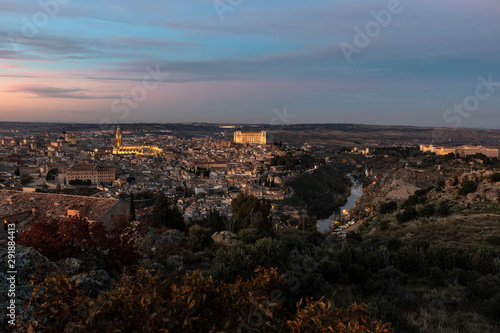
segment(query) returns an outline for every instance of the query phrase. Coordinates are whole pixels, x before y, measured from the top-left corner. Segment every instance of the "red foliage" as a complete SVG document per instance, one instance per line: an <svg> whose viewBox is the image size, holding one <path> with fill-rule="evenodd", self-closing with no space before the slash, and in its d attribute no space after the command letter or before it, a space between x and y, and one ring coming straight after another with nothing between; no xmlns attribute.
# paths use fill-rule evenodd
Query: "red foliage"
<svg viewBox="0 0 500 333"><path fill-rule="evenodd" d="M61 221L53 219L41 219L34 223L31 229L25 231L19 236L18 243L24 246L32 247L52 261L55 261L66 258L75 257L84 250L90 247L93 241L90 231L89 223L82 219L74 218Z"/></svg>
<svg viewBox="0 0 500 333"><path fill-rule="evenodd" d="M135 247L134 242L135 238L145 234L147 227L145 223L141 222L131 225L123 216L114 221L113 225L108 229L100 222L89 223L84 219L79 218L65 219L60 221L53 219L41 219L34 223L31 229L24 231L19 237L18 243L21 245L32 247L52 261L56 261L67 258L81 258L84 254L90 250L96 250L105 254L106 262L107 266L112 269L118 269L123 265L127 266L135 263L140 257Z"/></svg>

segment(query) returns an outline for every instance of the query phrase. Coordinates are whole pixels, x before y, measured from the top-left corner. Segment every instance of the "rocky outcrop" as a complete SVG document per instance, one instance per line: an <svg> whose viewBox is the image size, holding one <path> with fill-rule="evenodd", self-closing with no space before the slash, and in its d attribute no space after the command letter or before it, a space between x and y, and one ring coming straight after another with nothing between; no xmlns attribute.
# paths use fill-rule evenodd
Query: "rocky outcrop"
<svg viewBox="0 0 500 333"><path fill-rule="evenodd" d="M30 275L36 273L38 267L43 266L49 269L56 269L57 266L31 247L27 247L16 245L15 268L16 274L12 274L16 277L15 284L16 308L17 314L23 315L25 312L22 305L25 300L31 298L33 288L28 285L30 279ZM8 241L0 241L0 294L3 295L0 301L0 306L2 310L0 313L0 322L6 322L6 314L7 302L10 300L7 296L11 287L7 279L12 275L6 272L13 270L8 267Z"/></svg>
<svg viewBox="0 0 500 333"><path fill-rule="evenodd" d="M74 258L67 258L61 260L56 263L58 267L60 272L70 277L78 274L81 273L82 263L82 261L78 259Z"/></svg>
<svg viewBox="0 0 500 333"><path fill-rule="evenodd" d="M167 270L170 271L178 272L182 272L185 270L184 267L184 260L183 256L179 255L170 255L166 260L165 265Z"/></svg>
<svg viewBox="0 0 500 333"><path fill-rule="evenodd" d="M86 295L92 297L97 297L100 293L108 291L112 285L110 285L111 279L108 273L102 269L98 271L92 271L83 273L73 276L70 280L74 281L76 286Z"/></svg>
<svg viewBox="0 0 500 333"><path fill-rule="evenodd" d="M489 177L494 173L490 170L480 170L478 171L473 171L465 173L462 174L459 178L459 183L461 184L466 181L469 181L480 182L487 179Z"/></svg>
<svg viewBox="0 0 500 333"><path fill-rule="evenodd" d="M154 250L155 244L161 241L161 237L157 233L155 229L147 225L147 232L143 235L136 235L136 238L134 239L134 243L139 253L143 259L149 259L151 255Z"/></svg>
<svg viewBox="0 0 500 333"><path fill-rule="evenodd" d="M183 233L179 230L173 229L165 231L161 234L159 242L166 244L177 244L181 243L186 240L186 238Z"/></svg>
<svg viewBox="0 0 500 333"><path fill-rule="evenodd" d="M406 182L402 180L394 180L390 185L390 189L388 193L386 194L386 198L389 200L404 200L408 199L408 197L412 195L420 188L416 186Z"/></svg>
<svg viewBox="0 0 500 333"><path fill-rule="evenodd" d="M482 194L485 200L491 202L499 202L500 200L500 188L496 187L489 187L491 188L486 188L482 190Z"/></svg>
<svg viewBox="0 0 500 333"><path fill-rule="evenodd" d="M236 244L238 240L236 235L233 233L229 231L223 231L219 232L215 232L212 236L212 238L216 244L227 245L231 245Z"/></svg>

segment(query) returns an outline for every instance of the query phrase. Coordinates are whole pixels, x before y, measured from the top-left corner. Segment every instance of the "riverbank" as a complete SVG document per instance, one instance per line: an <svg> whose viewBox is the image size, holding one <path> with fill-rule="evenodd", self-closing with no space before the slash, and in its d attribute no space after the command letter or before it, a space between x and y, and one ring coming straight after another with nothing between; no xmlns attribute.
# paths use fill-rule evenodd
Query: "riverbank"
<svg viewBox="0 0 500 333"><path fill-rule="evenodd" d="M317 227L319 232L326 232L330 230L330 226L333 221L339 220L342 216L344 210L350 210L354 208L357 200L363 195L363 185L351 175L350 174L346 175L350 178L352 186L349 189L349 195L344 204L340 208L333 212L333 214L326 219L317 219Z"/></svg>
<svg viewBox="0 0 500 333"><path fill-rule="evenodd" d="M348 198L351 194L351 187L352 183L350 178L345 175L343 171L333 166L324 165L313 171L304 173L295 177L287 182L286 186L292 187L295 192L295 196L307 209L308 215L315 216L320 219L324 219L330 216L341 207L346 204Z"/></svg>

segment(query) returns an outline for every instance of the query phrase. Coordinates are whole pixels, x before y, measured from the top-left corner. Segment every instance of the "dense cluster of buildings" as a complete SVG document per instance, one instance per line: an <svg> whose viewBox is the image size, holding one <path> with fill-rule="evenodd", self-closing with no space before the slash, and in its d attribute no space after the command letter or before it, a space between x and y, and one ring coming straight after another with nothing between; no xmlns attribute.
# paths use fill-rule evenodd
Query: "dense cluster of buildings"
<svg viewBox="0 0 500 333"><path fill-rule="evenodd" d="M278 147L266 144L266 132L249 132L235 131L233 140L227 137L209 138L179 138L167 132L154 133L127 131L127 144L122 136L122 130L118 127L116 131L82 131L71 133L25 133L17 131L11 136L5 135L0 141L0 192L19 193L13 197L15 202L27 200L36 206L30 205L2 215L16 216L28 213L33 207L39 210L45 205L48 216L65 217L79 215L83 208L70 204L80 197L73 195L93 195L98 198L113 200L126 197L128 193L135 192L138 202L161 190L169 197L176 199L178 208L183 212L186 219L197 219L205 217L212 208L231 216L231 200L240 193L270 199L282 199L294 195L290 189L283 189L283 182L296 173L270 164L272 158L286 153ZM68 204L64 198L57 201L56 197L72 197ZM38 203L44 198L48 200L46 204ZM23 192L31 198L22 196Z"/></svg>
<svg viewBox="0 0 500 333"><path fill-rule="evenodd" d="M480 146L472 146L466 145L455 147L448 147L429 145L420 145L420 150L423 152L429 152L434 153L437 155L445 155L451 153L462 156L468 156L472 155L481 154L491 158L496 157L500 157L499 148L486 147Z"/></svg>

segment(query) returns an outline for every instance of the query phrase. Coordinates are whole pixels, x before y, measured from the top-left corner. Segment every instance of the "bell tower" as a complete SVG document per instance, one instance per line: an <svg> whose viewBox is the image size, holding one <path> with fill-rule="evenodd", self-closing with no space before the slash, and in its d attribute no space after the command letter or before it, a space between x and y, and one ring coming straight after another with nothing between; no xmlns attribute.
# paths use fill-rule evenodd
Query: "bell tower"
<svg viewBox="0 0 500 333"><path fill-rule="evenodd" d="M122 142L122 135L119 125L117 126L116 135L116 147L119 148L121 146Z"/></svg>

